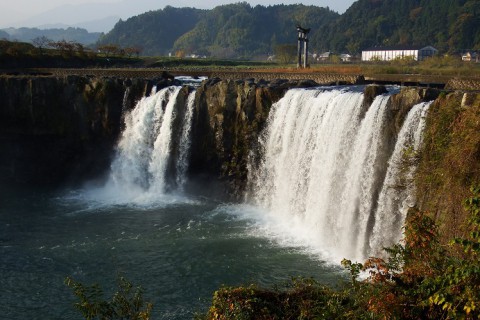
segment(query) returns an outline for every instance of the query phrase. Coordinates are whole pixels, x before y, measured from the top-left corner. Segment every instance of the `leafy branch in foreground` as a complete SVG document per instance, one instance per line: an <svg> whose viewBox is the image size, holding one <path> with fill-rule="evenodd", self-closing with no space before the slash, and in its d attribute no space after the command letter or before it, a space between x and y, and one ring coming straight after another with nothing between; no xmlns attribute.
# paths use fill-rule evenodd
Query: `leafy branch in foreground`
<svg viewBox="0 0 480 320"><path fill-rule="evenodd" d="M79 301L74 303L74 307L81 312L84 318L88 320L97 319L108 320L106 319L131 320L149 320L153 306L151 303L145 303L143 299L143 291L141 287L134 287L128 280L123 277L118 277L118 291L112 296L111 300L105 300L103 291L98 284L87 286L74 280L70 277L66 277L65 284L74 291L73 292Z"/></svg>

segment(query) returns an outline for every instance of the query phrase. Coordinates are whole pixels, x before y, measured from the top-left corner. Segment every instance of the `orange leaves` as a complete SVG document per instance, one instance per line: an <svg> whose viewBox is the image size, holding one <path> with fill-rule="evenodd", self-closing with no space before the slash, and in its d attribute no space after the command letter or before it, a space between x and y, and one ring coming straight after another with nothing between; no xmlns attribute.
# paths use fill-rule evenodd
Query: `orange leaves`
<svg viewBox="0 0 480 320"><path fill-rule="evenodd" d="M387 293L380 296L372 296L369 300L367 306L368 310L373 313L379 315L383 315L383 319L394 319L394 313L393 311L398 305L397 297L392 293Z"/></svg>
<svg viewBox="0 0 480 320"><path fill-rule="evenodd" d="M368 271L370 275L369 280L375 283L384 283L390 281L392 277L391 271L387 264L383 259L379 258L371 257L364 264L364 270Z"/></svg>

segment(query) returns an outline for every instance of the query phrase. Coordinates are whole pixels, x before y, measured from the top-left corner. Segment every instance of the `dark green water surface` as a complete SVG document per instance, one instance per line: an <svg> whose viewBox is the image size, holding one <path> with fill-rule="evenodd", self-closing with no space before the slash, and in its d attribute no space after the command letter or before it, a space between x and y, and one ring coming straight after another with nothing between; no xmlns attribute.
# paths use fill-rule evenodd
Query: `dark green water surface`
<svg viewBox="0 0 480 320"><path fill-rule="evenodd" d="M245 205L229 205L202 198L163 196L159 200L145 204L131 203L117 204L93 200L83 191L67 191L60 193L2 190L0 208L0 319L81 319L81 315L72 306L75 299L70 289L63 284L65 277L70 276L85 284L99 283L108 293L114 290L117 276L121 275L145 289L144 299L154 304L153 319L191 319L196 312L205 312L211 302L212 293L223 285L231 286L254 283L266 286L281 285L294 276L313 277L324 283L335 284L343 277L339 268L325 263L316 255L286 239L271 229L259 210Z"/></svg>

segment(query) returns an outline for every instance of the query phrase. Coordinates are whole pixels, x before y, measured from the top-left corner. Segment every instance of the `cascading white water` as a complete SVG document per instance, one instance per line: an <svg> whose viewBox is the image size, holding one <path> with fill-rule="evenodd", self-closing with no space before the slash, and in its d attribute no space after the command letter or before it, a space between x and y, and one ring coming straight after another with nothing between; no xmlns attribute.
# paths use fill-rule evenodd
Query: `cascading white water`
<svg viewBox="0 0 480 320"><path fill-rule="evenodd" d="M283 219L287 225L314 246L319 246L327 250L333 259L347 258L361 260L370 254L369 242L375 218L377 202L385 176L390 149L387 132L387 114L388 96L378 96L366 112L363 106L363 93L334 90L330 91L312 90L290 90L279 102L272 106L265 130L260 139L261 159L259 164L250 163L251 196L255 203L267 209L277 218Z"/></svg>
<svg viewBox="0 0 480 320"><path fill-rule="evenodd" d="M128 98L130 94L131 88L129 87L127 87L124 93L124 95L122 103L122 113L126 111L127 109L127 104Z"/></svg>
<svg viewBox="0 0 480 320"><path fill-rule="evenodd" d="M415 105L410 111L399 133L395 149L388 163L388 169L379 198L378 207L375 216L375 223L370 241L370 247L375 250L397 243L402 239L402 226L407 214L408 209L414 205L413 195L415 191L415 187L412 182L414 173L416 168L416 155L422 142L423 132L425 125L426 114L432 102ZM378 251L373 254L381 254Z"/></svg>
<svg viewBox="0 0 480 320"><path fill-rule="evenodd" d="M167 191L167 173L172 154L172 143L174 122L178 115L177 97L182 87L168 87L157 92L153 90L151 96L142 98L137 104L133 110L125 115L125 128L117 147L117 154L111 166L110 180L107 184L107 189L112 189L113 194L122 194L122 198L126 201L138 201L155 200ZM180 131L183 139L189 139L193 105L193 100L189 98L185 115ZM189 144L185 142L180 148L179 159L175 159L180 170L181 177L176 177L184 183L186 179L185 175Z"/></svg>
<svg viewBox="0 0 480 320"><path fill-rule="evenodd" d="M177 163L177 175L176 179L178 188L182 191L184 187L186 182L186 175L188 167L188 161L189 153L191 142L191 130L193 114L195 98L195 91L192 91L188 96L186 108L179 144L179 153Z"/></svg>

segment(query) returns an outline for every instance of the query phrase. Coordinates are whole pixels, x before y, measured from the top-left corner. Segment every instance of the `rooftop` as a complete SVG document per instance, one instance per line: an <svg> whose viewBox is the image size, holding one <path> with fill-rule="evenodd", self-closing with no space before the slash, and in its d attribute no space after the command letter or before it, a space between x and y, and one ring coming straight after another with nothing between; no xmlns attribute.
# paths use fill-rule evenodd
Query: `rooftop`
<svg viewBox="0 0 480 320"><path fill-rule="evenodd" d="M372 47L362 50L365 51L384 51L403 50L419 50L430 46L420 45L394 45L392 46L380 46Z"/></svg>

